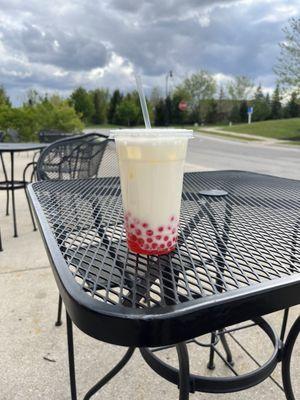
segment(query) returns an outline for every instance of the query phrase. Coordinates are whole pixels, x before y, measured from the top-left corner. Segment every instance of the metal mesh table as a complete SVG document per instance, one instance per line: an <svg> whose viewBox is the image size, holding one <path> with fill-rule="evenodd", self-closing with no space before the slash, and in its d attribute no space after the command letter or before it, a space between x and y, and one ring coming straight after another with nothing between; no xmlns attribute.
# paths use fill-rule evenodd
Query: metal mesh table
<svg viewBox="0 0 300 400"><path fill-rule="evenodd" d="M0 160L3 170L4 180L0 182L0 190L4 190L7 192L6 211L6 215L9 215L9 192L11 192L12 198L12 209L14 229L14 237L18 237L15 203L15 190L22 189L26 189L26 185L29 183L25 179L25 173L26 167L23 174L23 178L20 180L15 179L14 163L14 159L15 153L25 152L32 151L40 151L48 145L44 143L24 143L20 142L16 143L6 143L0 142ZM8 175L3 156L4 153L10 153L10 178ZM31 216L33 224L34 230L36 230L35 224L29 203L28 202L29 209ZM27 165L31 165L31 163Z"/></svg>
<svg viewBox="0 0 300 400"><path fill-rule="evenodd" d="M232 324L250 319L300 303L300 182L264 175L238 171L185 173L178 244L175 251L165 256L142 256L129 252L126 245L119 177L72 181L38 182L29 187L29 193L36 213L58 286L70 317L81 330L100 340L121 345L134 347L161 346L178 343ZM183 387L184 377L179 376ZM180 361L180 347L178 353Z"/></svg>

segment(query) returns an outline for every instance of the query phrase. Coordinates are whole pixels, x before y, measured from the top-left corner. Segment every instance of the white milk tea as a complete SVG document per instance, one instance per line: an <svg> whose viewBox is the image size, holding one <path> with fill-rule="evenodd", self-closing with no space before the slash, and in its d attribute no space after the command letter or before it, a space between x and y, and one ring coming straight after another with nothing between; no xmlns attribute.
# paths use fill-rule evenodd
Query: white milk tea
<svg viewBox="0 0 300 400"><path fill-rule="evenodd" d="M191 131L164 129L134 129L113 131L113 137L115 138L120 170L121 186L128 246L131 251L141 254L152 255L167 254L173 250L177 241L183 177L183 171L188 139L191 135Z"/></svg>

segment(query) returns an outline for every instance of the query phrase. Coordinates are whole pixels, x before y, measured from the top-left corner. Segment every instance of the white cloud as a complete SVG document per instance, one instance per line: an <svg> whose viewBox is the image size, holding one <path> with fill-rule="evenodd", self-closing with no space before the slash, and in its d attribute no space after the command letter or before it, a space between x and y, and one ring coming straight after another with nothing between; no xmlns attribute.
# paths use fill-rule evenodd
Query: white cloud
<svg viewBox="0 0 300 400"><path fill-rule="evenodd" d="M297 11L298 0L290 0L288 4L283 0L212 0L171 0L165 1L151 0L72 0L45 2L37 0L10 0L10 2L0 0L0 81L14 97L32 87L45 91L59 91L67 95L76 85L83 85L89 88L103 86L127 90L133 87L132 71L135 66L144 76L145 86L149 90L156 85L164 87L166 72L172 69L174 73L173 86L188 74L199 69L206 69L212 72L218 81L225 81L228 77L239 74L247 75L257 82L262 81L266 87L272 87L275 80L272 69L279 51L277 43L283 39L281 28Z"/></svg>

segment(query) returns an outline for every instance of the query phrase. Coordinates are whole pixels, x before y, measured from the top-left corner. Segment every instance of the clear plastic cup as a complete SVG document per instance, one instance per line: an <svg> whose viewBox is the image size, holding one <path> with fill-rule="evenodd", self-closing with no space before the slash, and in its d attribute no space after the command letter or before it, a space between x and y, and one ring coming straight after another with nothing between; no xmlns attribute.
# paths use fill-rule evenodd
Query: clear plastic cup
<svg viewBox="0 0 300 400"><path fill-rule="evenodd" d="M181 129L121 129L111 131L110 137L115 139L119 163L127 242L130 250L136 253L148 255L159 255L166 254L174 250L177 241L182 189L184 163L186 154L188 139L192 137L192 131Z"/></svg>

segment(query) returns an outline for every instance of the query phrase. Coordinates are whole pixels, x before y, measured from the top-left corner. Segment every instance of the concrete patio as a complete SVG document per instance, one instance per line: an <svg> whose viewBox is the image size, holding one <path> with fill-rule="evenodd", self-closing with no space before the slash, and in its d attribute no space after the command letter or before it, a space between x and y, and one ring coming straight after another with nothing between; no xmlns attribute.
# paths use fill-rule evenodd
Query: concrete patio
<svg viewBox="0 0 300 400"><path fill-rule="evenodd" d="M5 216L5 192L0 192L0 226L3 242L4 252L0 253L0 291L1 295L0 312L1 320L0 329L1 347L0 370L0 400L34 400L38 399L57 400L70 400L69 387L65 318L62 327L54 327L57 308L58 293L40 235L33 231L24 192L20 190L16 197L19 238L13 238L12 216ZM147 400L153 399L168 400L179 398L177 388L156 375L145 363L137 351L131 361L99 394L95 395L94 399ZM121 357L126 349L99 342L83 334L75 327L74 332L78 395L80 400L86 391L109 370ZM198 393L191 395L191 399L222 400L254 399L265 400L284 400L285 396L272 380L268 379L261 384L241 393L218 395ZM261 363L271 354L271 347L256 328L234 334ZM195 348L191 353L191 370L202 374L230 376L231 372L226 368L220 359L216 358L216 370L212 372L207 370L208 351L204 348ZM232 349L237 370L242 373L250 370L256 366L239 348L231 339L230 344ZM31 160L32 153L16 155L16 168L19 175L26 163ZM213 169L207 164L202 166L200 156L198 165L194 159L188 159L187 170L196 170ZM268 321L279 330L282 312L267 316ZM176 364L176 355L173 350L164 351L165 359ZM289 324L299 315L300 306L292 308ZM281 385L280 366L272 373L277 382ZM298 345L296 357L298 361L298 377L300 376L300 350ZM300 382L298 378L298 388L296 393L300 394ZM236 169L241 168L243 158ZM298 164L298 177L300 180L300 169Z"/></svg>

